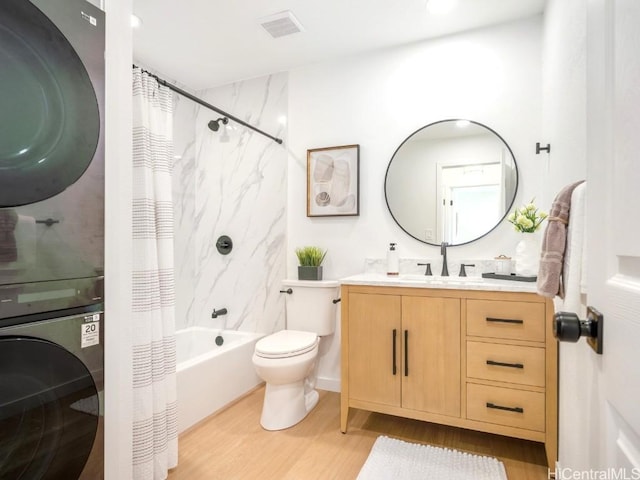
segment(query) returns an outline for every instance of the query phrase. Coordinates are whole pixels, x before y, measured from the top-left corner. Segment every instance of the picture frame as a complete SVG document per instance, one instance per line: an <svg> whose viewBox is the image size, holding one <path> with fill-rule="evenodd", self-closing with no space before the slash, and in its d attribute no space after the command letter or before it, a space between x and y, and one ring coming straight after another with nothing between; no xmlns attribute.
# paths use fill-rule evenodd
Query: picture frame
<svg viewBox="0 0 640 480"><path fill-rule="evenodd" d="M311 149L307 149L307 217L340 216L359 216L359 144Z"/></svg>

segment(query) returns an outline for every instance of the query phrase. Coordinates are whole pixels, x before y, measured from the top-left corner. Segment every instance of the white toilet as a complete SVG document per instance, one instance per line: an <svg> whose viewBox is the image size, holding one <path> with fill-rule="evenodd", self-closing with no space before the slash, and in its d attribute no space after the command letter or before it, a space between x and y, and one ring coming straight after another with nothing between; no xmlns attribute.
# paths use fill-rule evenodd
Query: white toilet
<svg viewBox="0 0 640 480"><path fill-rule="evenodd" d="M319 396L315 388L316 366L319 344L319 337L333 334L335 329L337 306L333 301L339 297L339 285L337 281L309 281L287 280L282 283L284 292L291 288L291 293L286 296L286 329L262 338L256 344L253 361L256 372L266 383L266 387L261 420L262 427L267 430L280 430L293 426L302 420L317 404Z"/></svg>

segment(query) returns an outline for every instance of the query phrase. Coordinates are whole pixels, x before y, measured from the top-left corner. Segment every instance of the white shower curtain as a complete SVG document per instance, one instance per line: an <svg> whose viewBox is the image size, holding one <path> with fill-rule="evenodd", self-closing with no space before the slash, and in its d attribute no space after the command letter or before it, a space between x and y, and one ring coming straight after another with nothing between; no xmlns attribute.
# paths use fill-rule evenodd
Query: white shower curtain
<svg viewBox="0 0 640 480"><path fill-rule="evenodd" d="M176 467L178 458L176 382L174 257L173 250L173 214L171 186L172 150L172 94L168 88L159 86L156 80L137 67L133 71L133 304L132 313L133 335L133 479L138 480L161 480L167 477L168 469Z"/></svg>

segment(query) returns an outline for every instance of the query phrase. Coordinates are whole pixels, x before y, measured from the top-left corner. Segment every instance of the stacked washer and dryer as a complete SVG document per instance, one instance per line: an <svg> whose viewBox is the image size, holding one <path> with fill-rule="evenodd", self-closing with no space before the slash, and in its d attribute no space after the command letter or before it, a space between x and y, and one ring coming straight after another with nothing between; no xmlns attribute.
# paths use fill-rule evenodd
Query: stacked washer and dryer
<svg viewBox="0 0 640 480"><path fill-rule="evenodd" d="M1 0L0 5L0 479L23 480L50 479L103 479L104 319L103 315L104 233L104 12L83 0Z"/></svg>

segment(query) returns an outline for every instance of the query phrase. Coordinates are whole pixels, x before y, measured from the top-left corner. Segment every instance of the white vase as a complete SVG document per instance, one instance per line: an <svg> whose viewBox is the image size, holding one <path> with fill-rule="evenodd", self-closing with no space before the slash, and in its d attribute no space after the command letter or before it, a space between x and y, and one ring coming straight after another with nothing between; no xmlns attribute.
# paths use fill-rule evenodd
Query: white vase
<svg viewBox="0 0 640 480"><path fill-rule="evenodd" d="M536 276L538 272L540 257L540 241L537 235L533 233L523 233L520 240L516 246L515 263L515 274L522 276Z"/></svg>

